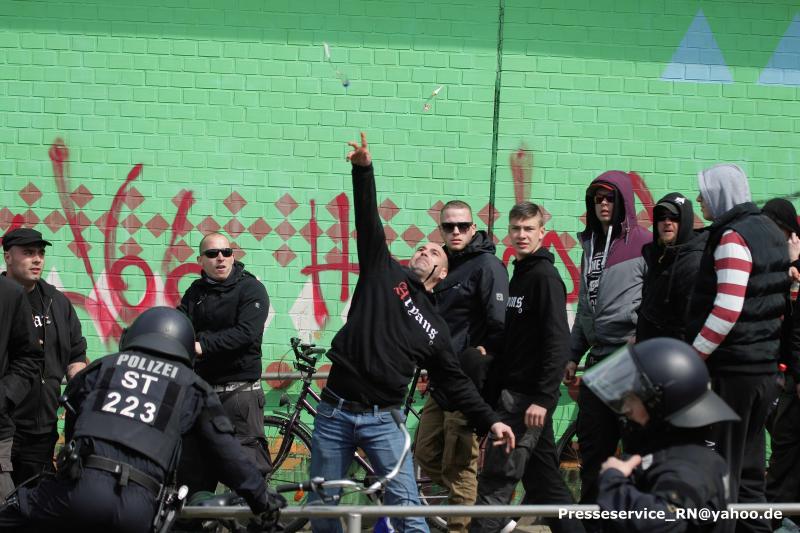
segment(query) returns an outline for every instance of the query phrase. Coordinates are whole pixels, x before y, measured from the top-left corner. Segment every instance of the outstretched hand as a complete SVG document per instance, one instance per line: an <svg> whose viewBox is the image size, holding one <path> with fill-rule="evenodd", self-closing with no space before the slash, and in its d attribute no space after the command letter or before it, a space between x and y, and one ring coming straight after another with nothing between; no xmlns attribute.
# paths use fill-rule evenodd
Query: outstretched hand
<svg viewBox="0 0 800 533"><path fill-rule="evenodd" d="M634 455L626 460L622 460L613 456L609 457L601 466L601 473L602 473L609 469L615 469L620 471L625 477L629 477L637 466L641 465L642 459L640 455Z"/></svg>
<svg viewBox="0 0 800 533"><path fill-rule="evenodd" d="M365 133L361 131L360 135L361 139L361 143L360 147L356 142L351 141L347 144L352 147L354 150L347 154L346 159L352 163L353 165L366 167L371 164L371 156L368 150L368 146Z"/></svg>
<svg viewBox="0 0 800 533"><path fill-rule="evenodd" d="M494 439L493 446L500 446L505 444L505 449L506 453L510 453L515 447L515 436L511 428L507 425L501 422L497 422L492 425L490 429Z"/></svg>

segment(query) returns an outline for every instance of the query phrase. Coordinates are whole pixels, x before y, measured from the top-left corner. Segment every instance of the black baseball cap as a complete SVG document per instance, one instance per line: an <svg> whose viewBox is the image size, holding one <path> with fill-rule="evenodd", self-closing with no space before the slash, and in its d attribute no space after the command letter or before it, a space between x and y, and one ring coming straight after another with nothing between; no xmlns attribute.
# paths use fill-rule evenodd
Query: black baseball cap
<svg viewBox="0 0 800 533"><path fill-rule="evenodd" d="M6 233L2 238L3 250L8 251L12 246L41 245L42 247L53 245L49 241L45 240L40 232L30 228L17 228Z"/></svg>
<svg viewBox="0 0 800 533"><path fill-rule="evenodd" d="M676 205L670 201L662 201L657 204L654 209L654 214L656 210L665 210L675 216L680 216L680 213Z"/></svg>
<svg viewBox="0 0 800 533"><path fill-rule="evenodd" d="M766 215L770 218L778 225L787 229L800 237L800 224L798 224L797 213L792 203L783 198L775 198L768 201L762 209L762 213Z"/></svg>

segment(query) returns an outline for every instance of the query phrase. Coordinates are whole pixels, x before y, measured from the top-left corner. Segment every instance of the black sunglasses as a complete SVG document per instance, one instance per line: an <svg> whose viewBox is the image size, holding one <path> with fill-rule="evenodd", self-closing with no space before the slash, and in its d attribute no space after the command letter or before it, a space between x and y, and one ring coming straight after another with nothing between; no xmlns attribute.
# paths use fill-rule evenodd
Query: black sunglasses
<svg viewBox="0 0 800 533"><path fill-rule="evenodd" d="M461 233L468 231L473 224L473 222L444 222L440 224L443 231L450 233L457 227Z"/></svg>
<svg viewBox="0 0 800 533"><path fill-rule="evenodd" d="M220 252L224 258L230 258L233 254L233 248L225 248L219 249L213 248L211 249L207 249L200 253L206 257L212 259L217 257Z"/></svg>
<svg viewBox="0 0 800 533"><path fill-rule="evenodd" d="M661 213L656 216L656 222L660 222L662 221L669 220L675 222L679 222L680 220L680 216L672 213Z"/></svg>
<svg viewBox="0 0 800 533"><path fill-rule="evenodd" d="M608 203L613 204L615 200L615 195L613 191L606 193L595 193L594 198L594 204L600 205L605 199Z"/></svg>

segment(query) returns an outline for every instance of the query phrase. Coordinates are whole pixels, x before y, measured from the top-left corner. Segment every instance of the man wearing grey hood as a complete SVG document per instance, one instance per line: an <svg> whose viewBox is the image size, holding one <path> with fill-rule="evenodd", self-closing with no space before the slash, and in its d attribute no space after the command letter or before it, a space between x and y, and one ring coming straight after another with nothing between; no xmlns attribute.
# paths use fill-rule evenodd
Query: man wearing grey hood
<svg viewBox="0 0 800 533"><path fill-rule="evenodd" d="M722 163L698 173L700 193L697 198L705 218L713 223L707 228L708 240L701 260L690 308L687 338L709 367L713 389L741 416L741 422L713 428L711 438L730 466L730 501L742 503L765 502L765 440L764 431L767 414L778 393L776 378L782 315L786 307L789 288L789 258L785 238L776 225L764 215L751 200L748 182L744 171L736 165ZM736 531L771 531L767 520L739 520Z"/></svg>

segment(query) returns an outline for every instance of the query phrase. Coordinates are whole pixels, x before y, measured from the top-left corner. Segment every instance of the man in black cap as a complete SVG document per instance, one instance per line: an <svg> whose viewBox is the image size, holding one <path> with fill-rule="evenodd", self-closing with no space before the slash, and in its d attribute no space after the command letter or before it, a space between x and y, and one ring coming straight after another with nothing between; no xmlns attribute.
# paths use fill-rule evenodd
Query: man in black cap
<svg viewBox="0 0 800 533"><path fill-rule="evenodd" d="M640 342L655 337L669 337L685 340L685 331L689 301L707 239L708 233L693 231L694 214L691 201L680 193L670 193L660 199L653 211L653 242L646 244L641 251L648 269L642 287L642 300L638 313L636 340Z"/></svg>
<svg viewBox="0 0 800 533"><path fill-rule="evenodd" d="M800 227L797 220L797 213L791 202L782 198L776 198L767 202L762 209L762 213L769 217L786 235L791 262L790 275L793 279L790 301L787 305L782 324L779 360L780 367L783 371L781 383L783 389L779 397L778 405L768 425L771 436L771 454L769 468L767 474L767 500L771 502L782 501L796 501L800 496L800 464L796 459L800 453L800 368L800 309L797 304L798 272L800 248Z"/></svg>
<svg viewBox="0 0 800 533"><path fill-rule="evenodd" d="M42 238L42 233L30 228L18 228L7 233L3 239L4 258L7 271L3 274L23 287L32 310L31 319L38 341L44 352L44 364L39 379L33 381L30 392L14 411L13 418L16 429L12 448L13 481L17 485L44 471L52 471L54 448L58 437L57 428L57 412L61 383L65 375L70 379L86 366L86 340L82 334L80 322L72 305L64 294L41 278L45 267L45 247L52 244Z"/></svg>

